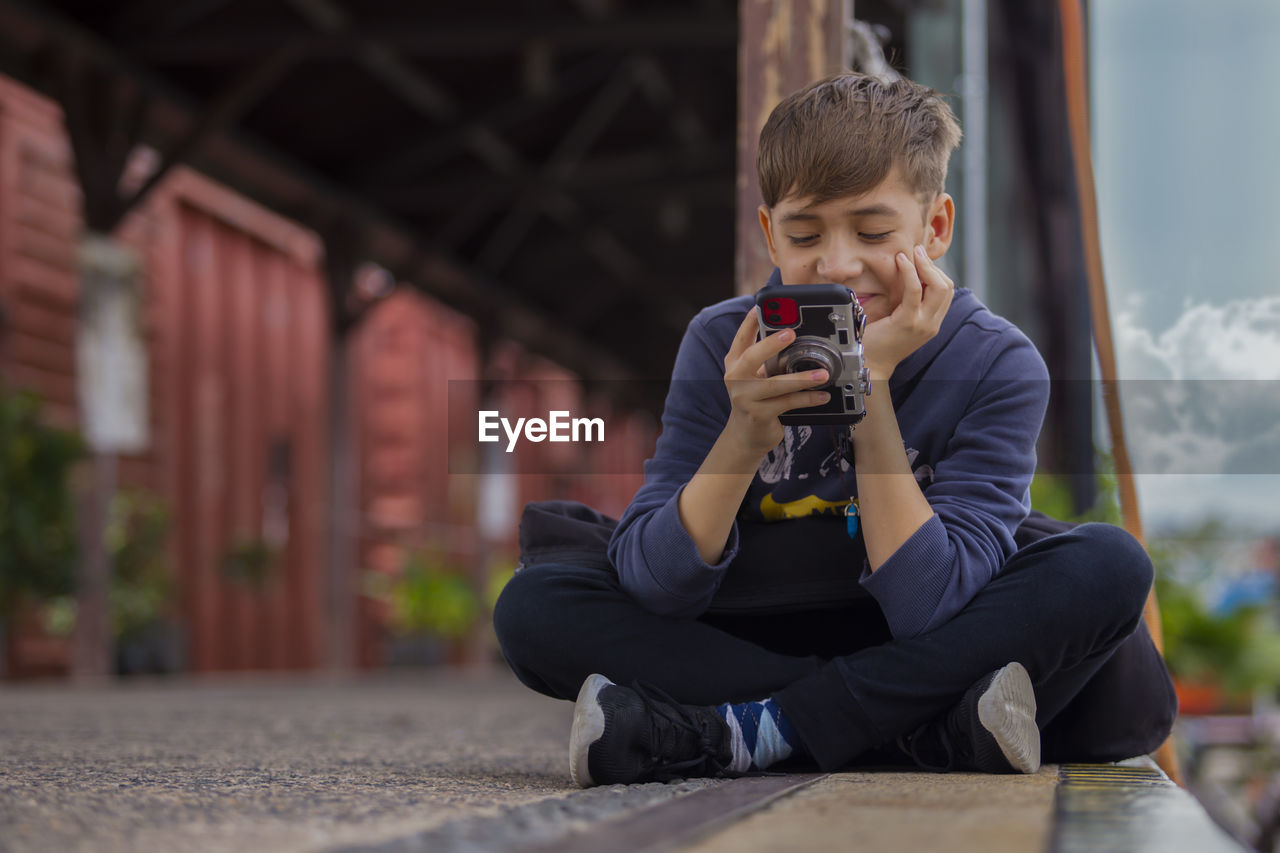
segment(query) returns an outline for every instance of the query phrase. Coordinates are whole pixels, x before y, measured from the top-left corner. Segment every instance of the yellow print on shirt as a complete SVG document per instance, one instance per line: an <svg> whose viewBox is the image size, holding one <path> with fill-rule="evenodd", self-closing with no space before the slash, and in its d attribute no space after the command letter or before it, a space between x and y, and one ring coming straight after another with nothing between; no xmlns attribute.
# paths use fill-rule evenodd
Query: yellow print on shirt
<svg viewBox="0 0 1280 853"><path fill-rule="evenodd" d="M837 501L826 501L814 495L783 503L775 502L771 493L765 495L761 502L760 509L764 520L770 522L807 517L813 515L822 515L826 514L844 516L846 507L852 502L848 499Z"/></svg>

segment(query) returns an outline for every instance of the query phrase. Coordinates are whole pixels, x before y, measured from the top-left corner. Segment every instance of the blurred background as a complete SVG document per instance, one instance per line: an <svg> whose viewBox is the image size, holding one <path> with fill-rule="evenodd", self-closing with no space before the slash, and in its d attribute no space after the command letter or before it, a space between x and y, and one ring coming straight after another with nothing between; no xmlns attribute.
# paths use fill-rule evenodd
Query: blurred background
<svg viewBox="0 0 1280 853"><path fill-rule="evenodd" d="M1033 337L1055 381L1033 499L1056 517L1120 520L1112 446L1094 358L1084 241L1091 205L1078 197L1064 86L1061 3L990 0L710 0L679 2L477 0L464 6L340 0L0 0L0 673L5 679L96 678L256 670L345 672L422 665L499 666L487 611L516 564L519 509L531 499L575 498L616 517L641 483L678 339L698 307L759 287L770 270L755 229L754 136L779 97L839 68L908 75L943 92L966 128L948 178L960 214L948 271ZM1280 678L1277 583L1280 578L1280 313L1271 212L1279 192L1280 8L1267 0L1129 0L1077 4L1084 17L1097 214L1137 500L1158 570L1168 661L1183 694L1182 745L1192 776L1240 835L1277 833L1276 693ZM594 445L524 444L516 454L476 441L472 418L479 407L531 415L558 409L605 420L608 440Z"/></svg>

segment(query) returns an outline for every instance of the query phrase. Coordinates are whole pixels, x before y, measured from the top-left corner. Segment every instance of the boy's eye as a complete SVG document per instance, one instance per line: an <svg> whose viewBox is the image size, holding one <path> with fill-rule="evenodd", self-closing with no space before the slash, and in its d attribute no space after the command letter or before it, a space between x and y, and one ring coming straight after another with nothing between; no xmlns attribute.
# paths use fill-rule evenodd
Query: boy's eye
<svg viewBox="0 0 1280 853"><path fill-rule="evenodd" d="M788 238L792 245L799 246L803 246L808 245L814 242L818 239L818 235L789 235Z"/></svg>
<svg viewBox="0 0 1280 853"><path fill-rule="evenodd" d="M873 233L866 233L860 232L859 235L862 239L869 241L881 241L888 237L893 231L885 231L887 232Z"/></svg>

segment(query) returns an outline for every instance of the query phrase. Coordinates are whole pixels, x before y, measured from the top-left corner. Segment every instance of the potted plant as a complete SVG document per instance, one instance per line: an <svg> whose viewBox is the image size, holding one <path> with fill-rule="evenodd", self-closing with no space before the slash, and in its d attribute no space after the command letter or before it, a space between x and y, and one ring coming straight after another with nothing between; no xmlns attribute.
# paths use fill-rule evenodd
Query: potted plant
<svg viewBox="0 0 1280 853"><path fill-rule="evenodd" d="M1160 574L1157 578L1157 593L1160 604L1165 643L1164 656L1178 689L1182 714L1197 714L1230 712L1249 713L1256 694L1275 690L1280 683L1280 637L1271 608L1261 604L1239 607L1226 612L1214 612L1205 603L1204 596L1194 585Z"/></svg>
<svg viewBox="0 0 1280 853"><path fill-rule="evenodd" d="M69 480L72 468L85 454L84 443L76 433L47 425L40 419L40 400L28 392L10 392L0 386L0 636L6 662L11 662L13 640L19 625L40 625L38 612L44 602L71 594L78 551L73 498Z"/></svg>
<svg viewBox="0 0 1280 853"><path fill-rule="evenodd" d="M222 575L234 583L254 591L261 591L274 579L276 571L278 551L261 538L242 537L235 540L223 554L220 564Z"/></svg>
<svg viewBox="0 0 1280 853"><path fill-rule="evenodd" d="M454 663L463 650L462 640L468 636L479 615L481 604L479 598L460 567L451 562L439 547L430 546L407 551L399 575L392 575L371 571L364 572L366 594L386 607L387 625L393 636L387 655L390 664L413 664L436 663L445 658Z"/></svg>
<svg viewBox="0 0 1280 853"><path fill-rule="evenodd" d="M166 546L170 530L170 513L161 498L145 490L128 488L113 495L109 508L105 542L113 564L109 596L116 650L116 665L118 674L168 673L180 670L183 665L183 640L172 613L175 585L166 557Z"/></svg>

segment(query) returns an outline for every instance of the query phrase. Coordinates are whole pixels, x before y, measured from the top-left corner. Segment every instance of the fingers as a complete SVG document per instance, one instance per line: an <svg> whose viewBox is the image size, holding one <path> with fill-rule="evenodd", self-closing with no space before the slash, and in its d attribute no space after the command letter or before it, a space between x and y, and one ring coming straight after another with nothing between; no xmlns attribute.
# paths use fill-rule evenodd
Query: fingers
<svg viewBox="0 0 1280 853"><path fill-rule="evenodd" d="M725 357L726 378L764 377L763 367L768 360L780 352L795 339L795 332L789 328L767 336L762 340L754 341L759 327L757 309L753 308L739 327L729 351Z"/></svg>
<svg viewBox="0 0 1280 853"><path fill-rule="evenodd" d="M954 283L928 255L923 246L916 246L915 251L915 267L924 292L922 302L931 323L940 324L950 305L954 292Z"/></svg>
<svg viewBox="0 0 1280 853"><path fill-rule="evenodd" d="M773 419L790 410L811 407L826 404L830 399L830 392L809 387L799 390L790 390L785 393L777 393L784 388L780 385L755 383L749 388L743 386L742 391L754 391L759 396L750 396L745 393L734 400L735 408L750 417L759 420Z"/></svg>
<svg viewBox="0 0 1280 853"><path fill-rule="evenodd" d="M889 316L869 323L863 338L867 363L873 377L887 378L901 361L937 334L951 304L954 291L954 284L929 257L923 246L914 246L910 255L901 251L894 256L902 292L901 300Z"/></svg>
<svg viewBox="0 0 1280 853"><path fill-rule="evenodd" d="M910 257L900 251L895 259L903 284L903 297L899 307L907 318L918 317L927 325L938 325L949 307L954 291L954 283L929 257L923 246L917 245Z"/></svg>
<svg viewBox="0 0 1280 853"><path fill-rule="evenodd" d="M787 394L777 397L769 398L764 408L771 416L776 417L788 411L795 409L808 408L825 404L830 400L830 393L825 391L807 390Z"/></svg>
<svg viewBox="0 0 1280 853"><path fill-rule="evenodd" d="M748 311L735 335L730 347L728 356L736 359L749 346L755 341L759 326L758 316L760 312L754 307Z"/></svg>
<svg viewBox="0 0 1280 853"><path fill-rule="evenodd" d="M793 373L788 373L762 378L734 378L726 375L726 386L733 404L740 407L752 407L761 403L772 403L777 400L805 392L814 391L828 383L829 379L826 370L816 370ZM784 411L794 406L785 406L778 411Z"/></svg>
<svg viewBox="0 0 1280 853"><path fill-rule="evenodd" d="M914 317L919 311L923 295L923 287L919 272L917 268L918 260L918 252L915 259L900 251L894 258L903 284L902 299L899 308L907 317ZM894 310L895 315L899 310Z"/></svg>
<svg viewBox="0 0 1280 853"><path fill-rule="evenodd" d="M772 397L802 390L820 387L830 381L826 370L814 370L795 373L784 373L768 378L765 383L768 389L768 396Z"/></svg>

